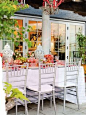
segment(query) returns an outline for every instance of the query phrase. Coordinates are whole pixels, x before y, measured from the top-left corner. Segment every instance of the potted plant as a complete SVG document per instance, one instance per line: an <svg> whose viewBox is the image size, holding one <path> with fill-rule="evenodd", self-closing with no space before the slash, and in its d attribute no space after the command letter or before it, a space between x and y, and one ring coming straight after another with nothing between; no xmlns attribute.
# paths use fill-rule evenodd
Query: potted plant
<svg viewBox="0 0 86 115"><path fill-rule="evenodd" d="M6 95L5 100L6 98L6 111L7 111L14 107L15 105L15 99L19 99L23 101L24 100L30 101L28 100L29 99L25 97L21 91L17 88L13 88L12 85L6 82L4 82L5 86L4 84L4 90Z"/></svg>
<svg viewBox="0 0 86 115"><path fill-rule="evenodd" d="M82 66L84 67L85 73L86 75L86 36L82 35L80 31L77 35L76 33L77 37L78 49L80 57L82 58Z"/></svg>

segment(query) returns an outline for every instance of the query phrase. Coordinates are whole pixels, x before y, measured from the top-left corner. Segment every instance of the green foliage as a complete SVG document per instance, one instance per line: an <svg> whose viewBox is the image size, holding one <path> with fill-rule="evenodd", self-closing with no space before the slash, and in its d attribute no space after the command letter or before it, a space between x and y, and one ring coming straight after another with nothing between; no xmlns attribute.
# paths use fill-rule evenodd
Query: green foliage
<svg viewBox="0 0 86 115"><path fill-rule="evenodd" d="M6 100L8 101L10 99L16 98L22 100L22 101L25 100L29 101L28 98L25 97L21 91L17 88L13 88L12 85L6 82L4 82L5 86L4 84L4 90L6 94Z"/></svg>
<svg viewBox="0 0 86 115"><path fill-rule="evenodd" d="M82 58L83 63L85 63L86 65L86 36L82 35L80 31L77 35L76 33L77 37L78 46L79 46L78 50L80 54L80 55Z"/></svg>
<svg viewBox="0 0 86 115"><path fill-rule="evenodd" d="M22 37L23 42L24 41L27 42L28 46L30 46L28 45L32 43L29 43L29 40L25 40L26 38L25 39L24 34L26 31L30 31L30 27L31 28L29 25L27 30L23 27L21 28L21 32L18 30L20 29L18 25L16 20L10 17L14 16L15 12L20 11L18 10L24 9L30 7L28 5L20 4L19 4L17 0L0 0L0 39L3 39L12 40L12 42L14 42L17 47L19 44L20 43L16 41L20 41ZM17 28L17 29L16 31L15 24ZM15 30L16 32L18 34L15 34Z"/></svg>
<svg viewBox="0 0 86 115"><path fill-rule="evenodd" d="M28 47L31 47L32 45L31 41L29 41L29 39L25 37L25 33L30 31L31 27L32 26L28 26L28 29L26 29L23 27L20 29L17 22L16 23L17 30L15 29L14 33L14 37L13 41L18 48L18 46L20 41L25 42L27 43Z"/></svg>

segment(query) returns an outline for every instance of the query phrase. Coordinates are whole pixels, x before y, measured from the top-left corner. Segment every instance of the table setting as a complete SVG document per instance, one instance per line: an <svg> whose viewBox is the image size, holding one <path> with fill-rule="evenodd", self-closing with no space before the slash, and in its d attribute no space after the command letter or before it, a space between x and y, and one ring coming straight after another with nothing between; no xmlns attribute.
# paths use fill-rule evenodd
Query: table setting
<svg viewBox="0 0 86 115"><path fill-rule="evenodd" d="M32 52L32 55L29 55L29 57L22 57L22 56L17 54L16 58L14 60L11 54L10 56L10 60L7 60L7 58L2 58L3 77L3 81L4 83L7 79L6 78L6 66L7 62L10 66L13 65L11 66L15 65L13 66L20 65L25 65L23 64L28 63L28 68L27 83L27 88L31 85L38 85L39 81L39 63L44 63L42 64L50 63L50 64L54 63L54 56L52 54L48 54L46 55L42 54L40 58L40 53L42 53L42 51L40 52L38 51L39 49L35 52L37 53L36 58L34 53L34 56ZM81 104L85 102L86 102L85 89L85 83L84 74L84 70L82 66L80 66L79 71L78 82L79 98L79 103ZM59 60L59 58L55 58L55 61L57 65L56 70L56 74L55 83L62 82L64 82L65 66L65 61L63 60ZM72 94L71 98L70 99L69 95L67 95L67 101L74 103L76 103L75 98ZM13 69L13 71L17 72L19 70L14 69L16 70ZM24 70L25 68L25 66L21 66L23 67ZM43 70L46 67L42 67ZM10 70L10 69L11 68L7 69Z"/></svg>

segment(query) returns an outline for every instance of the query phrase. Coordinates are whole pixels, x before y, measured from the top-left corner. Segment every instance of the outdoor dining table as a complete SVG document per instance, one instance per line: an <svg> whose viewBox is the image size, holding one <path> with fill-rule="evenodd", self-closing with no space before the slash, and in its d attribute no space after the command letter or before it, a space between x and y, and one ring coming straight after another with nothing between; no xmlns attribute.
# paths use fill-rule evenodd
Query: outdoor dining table
<svg viewBox="0 0 86 115"><path fill-rule="evenodd" d="M78 91L79 95L79 104L85 103L86 102L85 89L85 81L84 70L82 66L81 65L79 69L78 84L78 89L79 93ZM28 83L26 84L28 89L30 86L34 86L38 85L39 81L39 68L33 68L35 67L28 69L27 82ZM64 66L59 66L61 67L57 67L56 70L56 74L55 83L62 82L64 82L64 74L65 70ZM76 96L67 94L66 99L66 100L70 102L74 103L78 102L76 100ZM3 82L7 81L6 80L6 73L7 72L3 71Z"/></svg>

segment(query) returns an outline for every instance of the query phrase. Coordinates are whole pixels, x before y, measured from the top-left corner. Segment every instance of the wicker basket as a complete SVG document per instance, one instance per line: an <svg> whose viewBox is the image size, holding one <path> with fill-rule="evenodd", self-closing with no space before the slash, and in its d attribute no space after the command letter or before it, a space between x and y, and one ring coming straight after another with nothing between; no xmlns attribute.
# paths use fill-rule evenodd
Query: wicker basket
<svg viewBox="0 0 86 115"><path fill-rule="evenodd" d="M6 108L6 112L7 111L13 108L15 105L14 99L10 100L5 104Z"/></svg>

